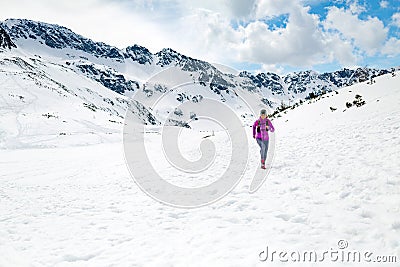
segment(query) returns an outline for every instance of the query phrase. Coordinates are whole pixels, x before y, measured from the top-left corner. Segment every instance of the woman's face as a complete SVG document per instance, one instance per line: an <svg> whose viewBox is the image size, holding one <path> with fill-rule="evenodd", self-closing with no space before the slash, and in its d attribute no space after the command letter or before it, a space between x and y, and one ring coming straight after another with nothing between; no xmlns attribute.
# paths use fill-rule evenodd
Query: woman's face
<svg viewBox="0 0 400 267"><path fill-rule="evenodd" d="M267 118L266 117L266 114L262 114L259 116L263 119Z"/></svg>

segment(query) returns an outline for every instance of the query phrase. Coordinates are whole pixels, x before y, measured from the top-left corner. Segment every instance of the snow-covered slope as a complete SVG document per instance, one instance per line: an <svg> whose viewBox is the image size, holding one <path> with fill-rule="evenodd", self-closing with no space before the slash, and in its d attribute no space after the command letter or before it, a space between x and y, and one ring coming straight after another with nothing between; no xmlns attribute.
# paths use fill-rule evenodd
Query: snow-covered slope
<svg viewBox="0 0 400 267"><path fill-rule="evenodd" d="M130 102L129 98L113 91L90 79L84 77L70 68L60 64L49 62L39 57L26 54L19 50L15 52L6 51L0 54L0 79L1 83L0 98L1 103L0 114L0 148L7 149L17 148L80 145L120 140L123 122L126 110L131 105L131 110L135 112L138 123L144 123L157 124L158 122L150 112L138 102Z"/></svg>
<svg viewBox="0 0 400 267"><path fill-rule="evenodd" d="M342 265L341 251L361 253L360 263L346 263L346 266L383 266L376 261L378 256L396 256L398 261L389 265L396 266L400 261L400 209L400 173L398 169L400 137L400 72L393 77L389 74L378 78L374 84L361 83L327 94L319 101L312 99L274 119L276 151L271 171L265 184L254 194L248 194L250 181L259 165L257 144L251 138L249 147L251 154L248 168L240 184L223 199L208 206L191 210L179 209L158 203L142 192L132 180L126 167L121 144L110 143L81 147L3 150L0 156L0 215L0 266L266 266L281 266L279 251L302 253L315 250L320 263L302 262L300 266L330 266L335 259L335 251L339 252L334 265ZM216 159L213 173L194 180L164 164L163 155L156 143L161 136L155 131L150 139L149 151L158 170L172 182L186 186L204 184L218 178L229 160L229 154L222 153ZM185 129L185 139L190 144L181 150L190 158L198 155L198 141L208 133ZM21 87L22 100L17 95L8 108L18 111L23 100L28 105L42 87L34 89L35 94L29 95L29 87ZM215 132L215 136L208 137L217 148L226 147L227 140L223 132ZM347 102L353 103L357 94L366 104L358 106L346 107ZM38 110L33 103L29 108L39 116L49 110ZM81 99L70 103L71 110L78 109ZM104 87L96 92L110 98ZM266 263L259 260L265 259L267 246L270 253ZM72 119L75 112L65 121L81 125ZM70 75L75 75L59 67L53 67ZM277 250L272 263L270 254ZM293 264L293 259L287 254L286 259ZM104 111L103 120L108 120L108 114ZM87 81L87 87L91 89L92 81ZM63 118L69 114L53 114ZM68 93L53 85L62 94ZM252 130L248 127L247 132L250 138ZM345 250L338 247L347 243ZM371 253L366 260L364 252ZM246 161L248 156L244 155L241 160Z"/></svg>

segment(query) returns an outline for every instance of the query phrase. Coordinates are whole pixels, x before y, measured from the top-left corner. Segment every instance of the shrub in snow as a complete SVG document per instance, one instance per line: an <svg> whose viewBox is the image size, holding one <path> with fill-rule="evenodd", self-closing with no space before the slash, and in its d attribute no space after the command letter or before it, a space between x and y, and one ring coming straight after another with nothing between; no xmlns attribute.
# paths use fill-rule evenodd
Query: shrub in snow
<svg viewBox="0 0 400 267"><path fill-rule="evenodd" d="M359 107L365 104L365 101L363 100L359 101L356 103L357 108L358 107Z"/></svg>
<svg viewBox="0 0 400 267"><path fill-rule="evenodd" d="M179 108L175 108L174 113L174 114L178 116L182 116L183 115L183 111L180 109Z"/></svg>
<svg viewBox="0 0 400 267"><path fill-rule="evenodd" d="M358 107L359 107L365 104L365 102L362 98L362 96L357 94L355 97L355 101L354 99L353 104L357 106Z"/></svg>
<svg viewBox="0 0 400 267"><path fill-rule="evenodd" d="M196 113L192 112L190 112L190 119L194 119L196 120L199 118L196 118Z"/></svg>
<svg viewBox="0 0 400 267"><path fill-rule="evenodd" d="M353 106L353 105L357 107L359 107L365 104L366 103L362 98L362 96L357 94L355 97L355 100L352 101L352 103L348 102L346 102L346 107L349 108Z"/></svg>

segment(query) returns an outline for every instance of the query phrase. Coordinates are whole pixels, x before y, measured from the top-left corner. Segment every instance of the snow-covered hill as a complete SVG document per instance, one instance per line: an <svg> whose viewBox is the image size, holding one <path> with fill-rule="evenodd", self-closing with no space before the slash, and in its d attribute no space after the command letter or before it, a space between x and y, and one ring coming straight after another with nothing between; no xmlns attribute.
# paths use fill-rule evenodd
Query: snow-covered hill
<svg viewBox="0 0 400 267"><path fill-rule="evenodd" d="M300 266L342 265L341 252L360 253L360 262L346 262L346 266L386 266L377 262L379 255L398 262L387 265L394 266L400 262L400 209L400 174L398 166L400 159L400 109L400 72L376 78L374 84L360 83L323 95L320 100L311 99L293 109L287 109L274 119L276 147L272 168L267 180L256 194L248 194L248 188L255 171L259 166L259 148L251 137L249 143L250 155L248 167L242 180L232 192L216 203L193 210L178 209L156 202L140 190L132 180L126 167L121 144L110 142L98 145L56 148L2 150L0 154L0 266L277 266L281 266L281 259L294 263L287 253L283 258L278 257L279 252L295 253L316 252L319 262L300 262ZM2 65L3 89L16 78L8 73L18 72L20 87L15 95L2 95L2 101L8 101L1 118L7 109L19 115L18 121L30 115L29 120L20 122L17 126L26 125L36 117L44 117L48 123L73 124L77 127L102 127L117 131L116 123L107 121L114 112L117 118L124 106L116 100L117 93L97 85L89 78L81 85L74 84L77 73L58 65L41 65L40 61L25 61L15 58L15 63L3 58L9 65ZM187 186L204 185L218 178L229 162L229 153L219 153L209 173L201 173L192 177L167 166L157 143L162 136L153 129L148 152L159 172L172 183ZM184 129L183 153L191 159L199 156L198 143L207 133ZM82 104L107 98L114 102L114 109L90 111L93 106ZM72 99L61 108L66 113L49 113L54 95ZM43 138L43 129L51 129L42 123L42 128L15 128L16 132L30 131L30 138L37 140ZM227 138L222 131L208 138L218 148L226 148ZM51 79L57 80L58 75L68 75L67 91ZM30 65L44 69L31 78ZM93 125L91 116L97 116L105 125ZM47 98L48 107L38 104L37 98ZM41 75L42 86L35 86L36 75ZM70 143L83 137L71 135ZM259 261L266 258L267 246L270 255L266 262ZM107 107L99 102L92 102L98 107ZM272 263L270 254L277 250ZM348 244L347 248L339 249L339 245ZM246 126L247 135L251 136L250 128ZM239 160L247 161L247 154ZM61 99L53 105L62 105Z"/></svg>
<svg viewBox="0 0 400 267"><path fill-rule="evenodd" d="M1 106L0 147L9 149L22 147L65 146L80 144L91 144L105 141L120 140L125 113L129 105L132 106L131 110L135 112L138 122L145 123L159 123L146 107L136 101L131 103L127 97L119 94L92 80L84 77L64 65L50 62L41 58L26 54L21 51L17 51L13 53L7 52L0 53L0 74L1 88L0 92Z"/></svg>

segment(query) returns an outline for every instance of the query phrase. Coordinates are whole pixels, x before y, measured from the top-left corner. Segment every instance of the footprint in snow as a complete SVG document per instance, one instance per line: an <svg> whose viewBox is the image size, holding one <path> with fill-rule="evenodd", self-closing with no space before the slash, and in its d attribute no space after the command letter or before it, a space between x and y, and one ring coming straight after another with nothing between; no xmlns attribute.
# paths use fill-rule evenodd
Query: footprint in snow
<svg viewBox="0 0 400 267"><path fill-rule="evenodd" d="M343 199L349 196L350 194L350 192L343 192L340 194L340 198Z"/></svg>
<svg viewBox="0 0 400 267"><path fill-rule="evenodd" d="M288 214L281 214L274 216L281 219L283 219L284 221L288 221L292 216Z"/></svg>
<svg viewBox="0 0 400 267"><path fill-rule="evenodd" d="M394 223L393 221L392 228L392 229L400 231L400 221L395 221Z"/></svg>
<svg viewBox="0 0 400 267"><path fill-rule="evenodd" d="M360 215L362 218L366 218L369 219L373 217L372 213L368 211L363 210Z"/></svg>
<svg viewBox="0 0 400 267"><path fill-rule="evenodd" d="M291 187L290 190L291 192L296 191L300 188L297 186L293 187Z"/></svg>
<svg viewBox="0 0 400 267"><path fill-rule="evenodd" d="M308 218L307 216L297 216L292 219L291 220L292 222L297 223L301 223L305 224L307 222Z"/></svg>

